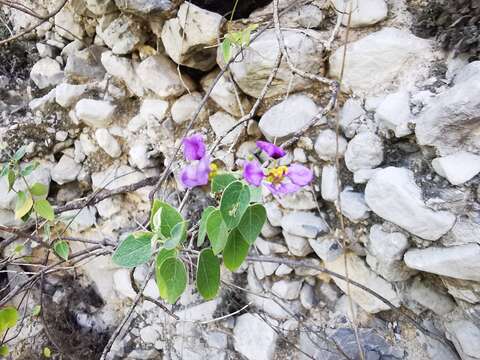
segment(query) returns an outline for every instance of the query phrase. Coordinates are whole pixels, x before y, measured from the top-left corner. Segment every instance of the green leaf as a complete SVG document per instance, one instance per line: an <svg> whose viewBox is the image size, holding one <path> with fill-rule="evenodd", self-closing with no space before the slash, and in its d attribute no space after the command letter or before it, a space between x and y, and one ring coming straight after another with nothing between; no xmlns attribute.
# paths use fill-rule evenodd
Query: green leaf
<svg viewBox="0 0 480 360"><path fill-rule="evenodd" d="M249 244L253 244L257 238L260 233L263 226L266 220L266 211L263 205L259 204L255 204L249 206L245 212L238 226L238 230Z"/></svg>
<svg viewBox="0 0 480 360"><path fill-rule="evenodd" d="M12 189L16 179L16 175L14 170L13 169L9 169L7 173L8 191L10 192Z"/></svg>
<svg viewBox="0 0 480 360"><path fill-rule="evenodd" d="M0 332L2 332L6 330L15 326L19 318L19 314L16 308L12 307L7 307L0 310Z"/></svg>
<svg viewBox="0 0 480 360"><path fill-rule="evenodd" d="M170 238L163 244L164 248L168 250L176 248L179 244L184 242L186 238L187 234L187 223L186 221L182 221L174 226L171 231Z"/></svg>
<svg viewBox="0 0 480 360"><path fill-rule="evenodd" d="M248 186L239 181L235 181L230 184L225 190L222 196L220 207L221 214L224 221L228 228L231 229L235 228L239 223L249 204L250 198L250 192Z"/></svg>
<svg viewBox="0 0 480 360"><path fill-rule="evenodd" d="M168 303L173 304L176 302L185 290L187 285L187 272L184 263L177 258L169 257L163 261L157 274L157 285L160 291L165 296L163 297Z"/></svg>
<svg viewBox="0 0 480 360"><path fill-rule="evenodd" d="M52 221L53 221L55 216L53 207L50 204L47 199L41 199L35 201L33 206L36 213L40 216L47 220Z"/></svg>
<svg viewBox="0 0 480 360"><path fill-rule="evenodd" d="M16 204L15 217L18 219L20 219L29 213L33 205L33 200L30 194L31 193L26 193L20 190L17 194L17 200Z"/></svg>
<svg viewBox="0 0 480 360"><path fill-rule="evenodd" d="M8 164L4 164L3 166L2 164L2 168L0 172L0 177L3 177L7 175L9 170L10 169Z"/></svg>
<svg viewBox="0 0 480 360"><path fill-rule="evenodd" d="M39 165L39 163L35 161L25 166L20 172L21 175L25 177L29 176Z"/></svg>
<svg viewBox="0 0 480 360"><path fill-rule="evenodd" d="M220 174L214 177L211 184L211 192L214 193L218 193L224 191L225 188L231 183L237 180L235 176L231 174L227 173L225 174Z"/></svg>
<svg viewBox="0 0 480 360"><path fill-rule="evenodd" d="M170 205L159 200L155 200L153 204L151 213L150 224L153 225L153 218L156 213L161 209L160 224L160 232L165 238L169 237L174 226L179 223L184 221L184 220L180 213L174 208Z"/></svg>
<svg viewBox="0 0 480 360"><path fill-rule="evenodd" d="M35 316L39 316L41 312L41 306L37 304L37 305L34 306L32 310L32 315Z"/></svg>
<svg viewBox="0 0 480 360"><path fill-rule="evenodd" d="M70 250L68 242L64 240L60 240L60 241L55 242L54 247L54 251L60 258L64 260L68 260Z"/></svg>
<svg viewBox="0 0 480 360"><path fill-rule="evenodd" d="M5 357L7 357L9 354L9 349L7 345L5 344L1 346L0 347L0 356Z"/></svg>
<svg viewBox="0 0 480 360"><path fill-rule="evenodd" d="M231 47L232 45L230 39L226 38L225 38L222 43L221 45L222 47L222 51L224 62L227 63L230 61L231 55Z"/></svg>
<svg viewBox="0 0 480 360"><path fill-rule="evenodd" d="M166 259L171 258L176 258L177 256L177 251L176 249L172 249L168 250L164 248L162 248L158 253L156 259L156 264L155 273L157 286L159 289L160 296L163 298L167 298L167 290L165 286L159 278L160 276L160 272L161 266Z"/></svg>
<svg viewBox="0 0 480 360"><path fill-rule="evenodd" d="M153 231L157 232L160 230L161 224L161 220L162 208L159 208L155 213L152 218L152 225Z"/></svg>
<svg viewBox="0 0 480 360"><path fill-rule="evenodd" d="M247 46L250 44L251 33L251 29L249 28L248 28L242 31L242 45Z"/></svg>
<svg viewBox="0 0 480 360"><path fill-rule="evenodd" d="M112 259L114 263L122 267L131 268L138 266L147 262L152 255L152 249L151 242L152 234L147 232L142 232L140 233L132 234L126 237L120 244L114 253Z"/></svg>
<svg viewBox="0 0 480 360"><path fill-rule="evenodd" d="M17 162L21 160L24 156L26 153L26 146L21 146L15 153L13 157L13 159Z"/></svg>
<svg viewBox="0 0 480 360"><path fill-rule="evenodd" d="M249 186L250 194L250 203L259 203L263 202L262 189L259 185L259 187L253 186Z"/></svg>
<svg viewBox="0 0 480 360"><path fill-rule="evenodd" d="M220 211L216 209L210 214L207 220L207 233L215 255L219 254L222 251L226 244L228 236L228 229L222 218Z"/></svg>
<svg viewBox="0 0 480 360"><path fill-rule="evenodd" d="M31 192L33 196L42 196L47 195L48 191L48 187L45 185L41 183L34 183L30 188L30 192Z"/></svg>
<svg viewBox="0 0 480 360"><path fill-rule="evenodd" d="M51 358L51 349L48 347L44 347L43 350L43 356L46 358Z"/></svg>
<svg viewBox="0 0 480 360"><path fill-rule="evenodd" d="M210 248L202 250L199 256L198 261L196 278L196 282L198 290L202 297L206 300L210 300L216 297L218 293L220 285L220 261Z"/></svg>
<svg viewBox="0 0 480 360"><path fill-rule="evenodd" d="M197 239L197 246L200 247L203 245L207 232L207 220L210 214L215 210L217 210L212 206L206 207L203 211L200 221L199 229Z"/></svg>
<svg viewBox="0 0 480 360"><path fill-rule="evenodd" d="M25 249L25 245L21 244L17 245L16 245L14 249L14 253L18 255L19 254Z"/></svg>
<svg viewBox="0 0 480 360"><path fill-rule="evenodd" d="M224 265L232 272L237 270L241 265L245 259L248 254L249 249L250 245L244 238L238 230L239 229L234 229L229 235L227 243L223 252L223 257Z"/></svg>

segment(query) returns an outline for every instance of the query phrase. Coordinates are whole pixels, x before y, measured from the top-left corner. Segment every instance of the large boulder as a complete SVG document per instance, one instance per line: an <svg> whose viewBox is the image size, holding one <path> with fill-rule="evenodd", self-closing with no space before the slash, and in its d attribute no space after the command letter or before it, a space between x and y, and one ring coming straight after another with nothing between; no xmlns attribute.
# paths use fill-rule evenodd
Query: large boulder
<svg viewBox="0 0 480 360"><path fill-rule="evenodd" d="M365 191L365 199L369 207L379 216L403 228L413 234L424 239L433 241L438 239L450 230L454 224L456 218L452 213L445 211L435 211L427 207L423 201L421 189L417 186L414 180L413 172L405 168L389 167L376 172L367 184Z"/></svg>
<svg viewBox="0 0 480 360"><path fill-rule="evenodd" d="M370 93L380 93L394 84L397 80L402 82L413 83L416 74L428 63L431 56L430 43L426 40L416 37L407 31L393 28L385 28L347 45L347 55L345 61L345 69L342 82L343 90L361 94ZM340 46L330 57L330 77L340 78L343 62L344 48ZM408 73L410 76L402 76Z"/></svg>
<svg viewBox="0 0 480 360"><path fill-rule="evenodd" d="M243 92L256 98L259 96L275 64L280 49L274 29L269 29L264 32L244 50L237 60L229 66L234 79ZM316 74L320 73L323 67L322 57L323 53L323 46L317 37L318 33L312 30L306 30L301 32L285 30L283 34L288 53L296 67L304 71ZM266 97L271 97L277 95L304 89L312 86L312 81L298 76L294 76L286 63L283 59L274 81L267 92ZM216 60L223 65L223 56L220 48Z"/></svg>
<svg viewBox="0 0 480 360"><path fill-rule="evenodd" d="M180 6L177 17L167 21L163 26L161 38L167 54L178 64L183 65L204 71L210 70L216 63L216 45L219 40L221 27L224 19L221 15L202 9L192 4L185 3Z"/></svg>

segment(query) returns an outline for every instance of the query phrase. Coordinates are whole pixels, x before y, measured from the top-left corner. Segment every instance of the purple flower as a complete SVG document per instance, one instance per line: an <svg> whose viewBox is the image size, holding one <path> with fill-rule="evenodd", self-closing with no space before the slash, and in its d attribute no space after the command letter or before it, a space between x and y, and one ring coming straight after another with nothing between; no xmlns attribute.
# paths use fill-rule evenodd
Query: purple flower
<svg viewBox="0 0 480 360"><path fill-rule="evenodd" d="M263 169L257 160L252 160L254 161L246 161L244 165L243 174L245 180L250 184L256 186L260 186L265 176Z"/></svg>
<svg viewBox="0 0 480 360"><path fill-rule="evenodd" d="M206 147L202 135L198 134L195 134L190 137L183 139L184 151L184 156L187 161L200 160L204 158L206 153Z"/></svg>
<svg viewBox="0 0 480 360"><path fill-rule="evenodd" d="M272 158L274 159L278 159L284 157L287 153L281 148L272 143L264 141L257 141L256 144L258 148L259 148L266 153Z"/></svg>
<svg viewBox="0 0 480 360"><path fill-rule="evenodd" d="M188 165L184 168L182 170L180 174L180 179L183 185L188 188L192 188L198 186L202 186L208 184L210 171L211 171L210 164L210 160L208 156L205 156L197 162L193 164Z"/></svg>
<svg viewBox="0 0 480 360"><path fill-rule="evenodd" d="M301 186L305 186L309 184L313 179L313 171L308 168L302 165L293 163L289 166L287 172L286 176L295 184Z"/></svg>

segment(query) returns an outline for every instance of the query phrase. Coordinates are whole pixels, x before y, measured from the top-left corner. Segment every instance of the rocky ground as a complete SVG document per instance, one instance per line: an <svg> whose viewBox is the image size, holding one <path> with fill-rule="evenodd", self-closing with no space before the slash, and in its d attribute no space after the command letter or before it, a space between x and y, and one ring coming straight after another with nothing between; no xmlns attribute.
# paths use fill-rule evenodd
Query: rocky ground
<svg viewBox="0 0 480 360"><path fill-rule="evenodd" d="M294 264L250 262L235 273L224 272L221 296L215 300L203 302L192 286L171 309L181 320L175 320L151 301L140 301L131 320L115 341L106 359L361 359L354 329L367 359L398 360L480 360L480 115L479 6L475 0L354 0L349 21L344 0L280 0L281 28L291 62L300 70L338 80L343 77L337 108L327 112L311 127L305 126L328 106L332 92L328 84L294 74L285 59L248 127L239 127L225 138L214 156L224 169L239 169L243 159L255 152L255 140L265 139L281 143L304 131L288 150L285 164L296 161L312 168L316 176L312 187L285 197L262 196L269 218L251 255L288 257ZM229 23L233 7L227 1L113 0L69 0L59 13L23 39L0 46L0 136L3 160L22 145L27 147L26 161L38 160L41 164L28 178L49 187L48 199L59 207L103 189L112 190L160 175L172 159L184 132L206 93L210 95L190 131L203 133L211 145L252 109L274 67L280 47L274 30L271 1L241 1ZM42 318L26 317L11 344L11 359L41 359L45 345L52 349L54 359L99 359L110 337L129 308L148 269L123 270L113 265L107 244L115 244L141 225L149 212L148 185L60 215L67 223L72 253L88 247L74 238L106 239L102 251L71 269L45 276ZM28 279L38 269L26 263L8 264L14 247L23 243L22 256L34 263L46 254L36 242L1 233L2 271L0 278L2 298ZM229 29L243 29L252 24L258 25L252 40L215 84L215 78L226 65L218 44ZM4 5L0 11L0 41L38 22L34 17ZM0 226L22 226L14 217L15 200L4 178L0 183ZM172 175L158 196L177 206L184 190L175 177L183 161L175 160ZM212 200L203 189L195 189L184 211L195 222ZM313 269L293 265L307 259L359 283L379 294L385 302L357 287ZM38 288L34 287L8 302L28 312L40 301ZM58 5L55 1L24 1L39 14L51 13ZM144 294L158 300L158 289L150 279Z"/></svg>

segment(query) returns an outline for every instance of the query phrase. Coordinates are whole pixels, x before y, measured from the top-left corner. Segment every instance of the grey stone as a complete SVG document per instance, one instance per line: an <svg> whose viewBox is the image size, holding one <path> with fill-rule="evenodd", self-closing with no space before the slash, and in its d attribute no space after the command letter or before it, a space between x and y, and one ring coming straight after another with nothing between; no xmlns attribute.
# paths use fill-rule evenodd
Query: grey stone
<svg viewBox="0 0 480 360"><path fill-rule="evenodd" d="M60 67L60 64L56 61L50 58L43 58L36 62L33 66L30 73L30 77L35 84L39 89L43 89L54 86L62 82L64 77L64 74Z"/></svg>
<svg viewBox="0 0 480 360"><path fill-rule="evenodd" d="M74 105L76 101L84 95L88 89L86 85L75 85L63 83L56 87L55 99L58 104L64 108L69 108Z"/></svg>
<svg viewBox="0 0 480 360"><path fill-rule="evenodd" d="M332 165L327 165L322 168L321 187L321 195L324 200L328 201L333 202L337 201L338 195L337 172L336 167Z"/></svg>
<svg viewBox="0 0 480 360"><path fill-rule="evenodd" d="M387 18L388 10L385 0L355 0L351 1L345 0L334 0L333 3L337 11L339 16L341 16L342 25L345 26L349 25L353 28L368 26L375 24ZM350 21L348 13L351 12Z"/></svg>
<svg viewBox="0 0 480 360"><path fill-rule="evenodd" d="M333 161L336 159L337 149L337 138L336 134L333 130L327 129L320 132L315 143L315 150L320 159L328 161ZM343 136L339 135L338 138L338 156L342 157L346 150L347 146L347 142Z"/></svg>
<svg viewBox="0 0 480 360"><path fill-rule="evenodd" d="M82 167L81 164L77 163L70 155L64 154L60 159L58 163L54 166L51 173L53 181L60 185L76 180L77 177Z"/></svg>
<svg viewBox="0 0 480 360"><path fill-rule="evenodd" d="M122 11L142 16L159 16L169 11L173 10L178 1L174 0L114 0L118 8Z"/></svg>
<svg viewBox="0 0 480 360"><path fill-rule="evenodd" d="M289 251L292 255L302 257L311 254L312 250L307 239L303 237L299 236L293 235L283 230L283 235L286 243L288 247Z"/></svg>
<svg viewBox="0 0 480 360"><path fill-rule="evenodd" d="M66 76L76 81L100 80L104 78L105 70L101 62L101 54L108 49L94 45L80 51L74 51L68 57L64 71Z"/></svg>
<svg viewBox="0 0 480 360"><path fill-rule="evenodd" d="M61 36L69 40L82 39L85 34L84 26L83 28L81 21L81 17L76 13L76 10L71 2L66 4L54 17L55 23L55 31Z"/></svg>
<svg viewBox="0 0 480 360"><path fill-rule="evenodd" d="M234 330L234 346L236 351L237 351L250 360L272 360L276 346L276 342L278 337L277 333L264 321L259 318L258 315L253 315L248 313L242 315L237 318Z"/></svg>
<svg viewBox="0 0 480 360"><path fill-rule="evenodd" d="M77 117L88 125L94 127L105 127L110 124L111 121L116 108L114 105L107 101L100 100L86 99L82 99L75 105L75 114Z"/></svg>
<svg viewBox="0 0 480 360"><path fill-rule="evenodd" d="M340 193L341 210L343 215L353 222L357 222L368 218L369 216L370 209L366 203L364 197L363 193L356 192L355 193L351 187L348 187Z"/></svg>
<svg viewBox="0 0 480 360"><path fill-rule="evenodd" d="M447 337L454 343L455 347L463 360L476 360L480 358L480 329L472 322L465 320L457 320L445 323Z"/></svg>
<svg viewBox="0 0 480 360"><path fill-rule="evenodd" d="M237 122L237 120L229 114L223 111L219 111L209 117L209 122L211 127L217 138L225 136L221 143L224 144L231 144L235 142L241 134L242 128L238 126L232 131L229 134L228 132Z"/></svg>
<svg viewBox="0 0 480 360"><path fill-rule="evenodd" d="M287 214L283 217L281 225L284 231L297 236L310 238L314 238L319 235L328 231L328 225L324 219L310 212L295 211Z"/></svg>
<svg viewBox="0 0 480 360"><path fill-rule="evenodd" d="M276 281L273 285L271 289L273 293L282 299L291 300L297 299L299 296L303 281L296 280L296 281L287 280L283 279L283 280Z"/></svg>
<svg viewBox="0 0 480 360"><path fill-rule="evenodd" d="M117 141L110 133L106 128L100 128L95 131L95 137L98 144L110 157L115 158L119 157L122 153L121 148Z"/></svg>
<svg viewBox="0 0 480 360"><path fill-rule="evenodd" d="M408 297L412 300L418 303L424 307L432 311L441 316L443 316L449 313L455 309L455 303L449 296L438 291L435 287L430 284L423 282L417 276L408 288L407 293Z"/></svg>
<svg viewBox="0 0 480 360"><path fill-rule="evenodd" d="M339 123L346 137L351 138L356 134L359 129L363 129L366 121L366 112L363 108L360 100L349 98L344 104L339 113Z"/></svg>
<svg viewBox="0 0 480 360"><path fill-rule="evenodd" d="M199 106L202 100L202 94L195 92L189 94L185 94L174 102L171 109L171 113L173 121L177 124L182 124L189 121L193 118L193 115ZM198 122L204 121L208 116L208 112L204 106L200 112L197 118Z"/></svg>
<svg viewBox="0 0 480 360"><path fill-rule="evenodd" d="M120 57L115 55L110 51L105 51L101 57L101 61L104 67L109 74L119 79L124 82L127 88L136 96L141 97L144 95L144 89L142 85L140 80L136 74L133 64L130 59L124 57Z"/></svg>
<svg viewBox="0 0 480 360"><path fill-rule="evenodd" d="M130 17L123 15L115 18L110 23L105 22L97 26L97 34L113 52L115 54L127 54L132 52L137 47L143 44L146 39L145 35L139 24Z"/></svg>
<svg viewBox="0 0 480 360"><path fill-rule="evenodd" d="M345 153L345 162L348 169L353 172L363 169L369 169L374 168L381 164L383 160L383 143L380 137L371 132L363 132L358 134L348 143L346 152Z"/></svg>

